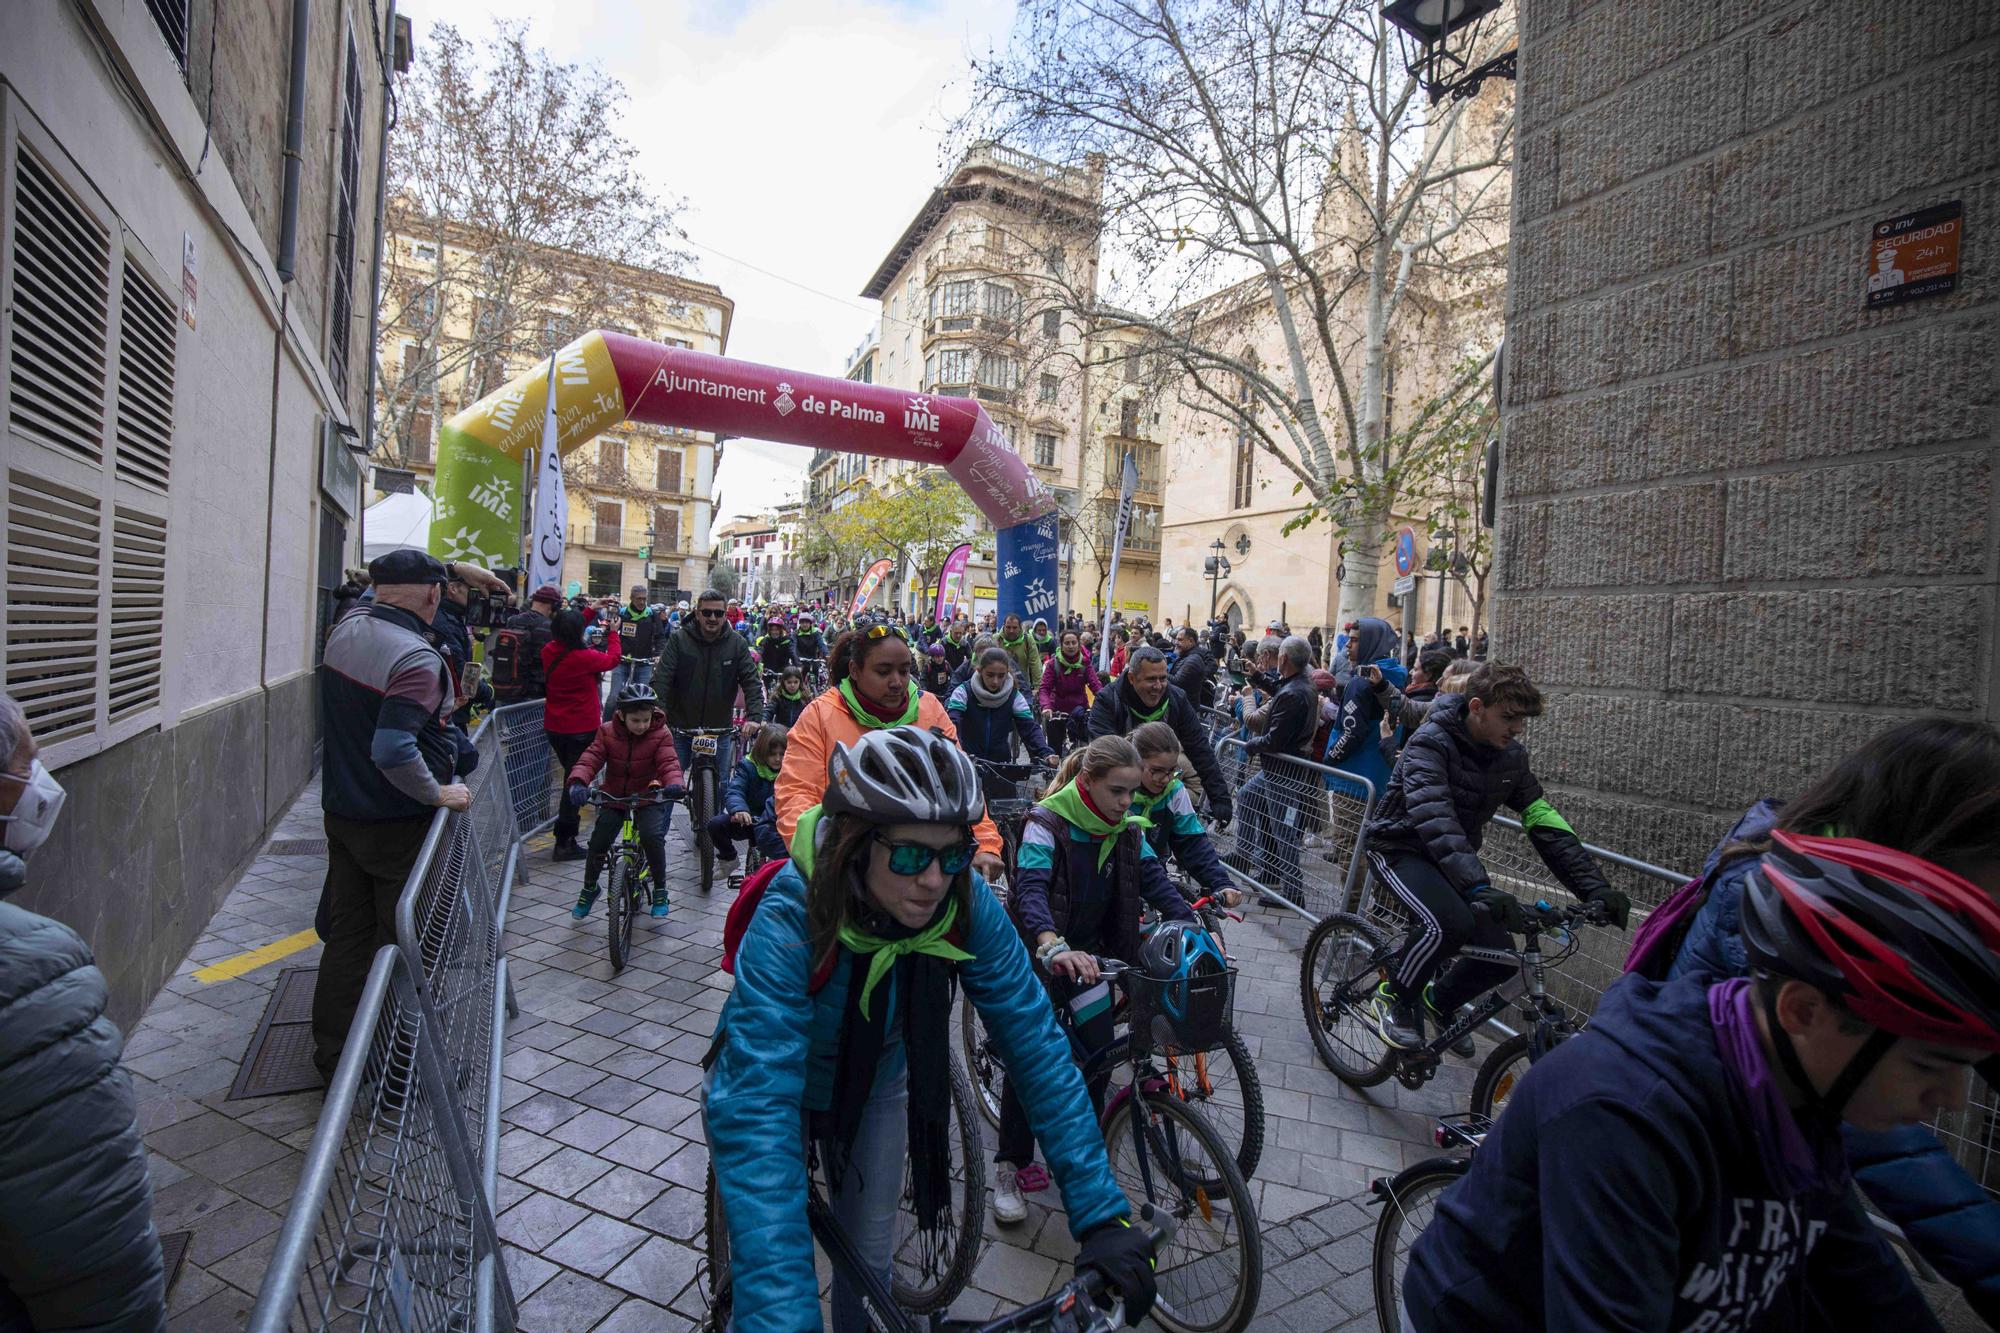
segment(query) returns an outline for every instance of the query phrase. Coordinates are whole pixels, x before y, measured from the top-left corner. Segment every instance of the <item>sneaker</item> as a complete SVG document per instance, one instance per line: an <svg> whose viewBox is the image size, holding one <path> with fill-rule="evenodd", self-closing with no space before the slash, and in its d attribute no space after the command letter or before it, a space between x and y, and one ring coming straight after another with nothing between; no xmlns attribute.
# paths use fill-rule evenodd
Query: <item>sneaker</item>
<svg viewBox="0 0 2000 1333"><path fill-rule="evenodd" d="M1387 982L1382 982L1378 987L1372 1002L1376 1028L1382 1040L1390 1047L1401 1050L1411 1050L1423 1046L1423 1032L1421 1018L1414 1006L1403 1000Z"/></svg>
<svg viewBox="0 0 2000 1333"><path fill-rule="evenodd" d="M1423 994L1425 1011L1441 1031L1456 1020L1456 1015L1447 1015L1438 1008L1435 1002L1435 982L1427 983ZM1469 1030L1465 1035L1447 1047L1451 1054L1462 1059L1471 1059L1476 1054L1473 1034Z"/></svg>
<svg viewBox="0 0 2000 1333"><path fill-rule="evenodd" d="M991 1200L994 1219L1001 1224L1011 1225L1023 1222L1027 1215L1026 1205L1018 1189L1018 1171L1012 1164L996 1162L994 1186Z"/></svg>
<svg viewBox="0 0 2000 1333"><path fill-rule="evenodd" d="M572 918L580 921L588 917L601 891L600 885L595 882L587 882L571 911Z"/></svg>
<svg viewBox="0 0 2000 1333"><path fill-rule="evenodd" d="M655 886L652 890L651 901L651 916L656 919L665 919L669 913L669 900L667 892L664 888Z"/></svg>
<svg viewBox="0 0 2000 1333"><path fill-rule="evenodd" d="M557 842L552 853L552 860L558 862L576 861L585 859L588 852L574 840Z"/></svg>

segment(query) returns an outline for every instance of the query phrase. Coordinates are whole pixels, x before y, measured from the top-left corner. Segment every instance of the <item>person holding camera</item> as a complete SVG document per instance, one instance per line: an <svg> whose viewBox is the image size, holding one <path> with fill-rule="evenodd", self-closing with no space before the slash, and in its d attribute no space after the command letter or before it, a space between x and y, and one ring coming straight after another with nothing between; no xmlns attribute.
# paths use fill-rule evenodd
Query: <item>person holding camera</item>
<svg viewBox="0 0 2000 1333"><path fill-rule="evenodd" d="M552 641L543 648L543 675L545 683L544 728L550 747L566 772L574 768L602 725L599 713L601 673L616 669L621 659L621 638L606 633L613 611L601 615L597 623L587 627L582 612L571 608L557 613L551 624ZM580 822L578 808L563 791L555 827L554 861L584 860L586 853L576 842Z"/></svg>

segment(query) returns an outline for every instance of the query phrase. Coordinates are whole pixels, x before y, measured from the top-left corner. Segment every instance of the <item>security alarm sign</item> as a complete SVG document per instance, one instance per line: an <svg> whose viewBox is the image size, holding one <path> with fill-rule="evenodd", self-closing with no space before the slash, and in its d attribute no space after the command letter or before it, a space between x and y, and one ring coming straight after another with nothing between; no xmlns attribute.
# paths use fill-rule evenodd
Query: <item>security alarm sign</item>
<svg viewBox="0 0 2000 1333"><path fill-rule="evenodd" d="M1962 201L1954 200L1875 224L1870 241L1865 308L1872 309L1950 292L1957 286L1962 218Z"/></svg>

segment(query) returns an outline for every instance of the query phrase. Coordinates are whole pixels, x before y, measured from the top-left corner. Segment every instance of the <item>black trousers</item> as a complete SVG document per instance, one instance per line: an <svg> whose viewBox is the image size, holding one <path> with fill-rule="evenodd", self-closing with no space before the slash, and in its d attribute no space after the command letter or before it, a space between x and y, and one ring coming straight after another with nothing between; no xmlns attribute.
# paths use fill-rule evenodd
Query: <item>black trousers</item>
<svg viewBox="0 0 2000 1333"><path fill-rule="evenodd" d="M323 816L328 843L328 869L323 889L324 943L312 1004L314 1063L330 1084L377 950L395 942L395 906L432 823L432 816L376 823L353 822L328 813Z"/></svg>
<svg viewBox="0 0 2000 1333"><path fill-rule="evenodd" d="M1366 855L1377 877L1408 908L1415 926L1411 937L1395 967L1394 981L1397 992L1407 1000L1418 1000L1425 985L1438 978L1435 1000L1439 1012L1446 1013L1506 978L1511 969L1502 964L1453 959L1459 950L1468 943L1487 948L1508 948L1512 937L1483 914L1475 914L1462 894L1425 855L1408 852L1370 850Z"/></svg>
<svg viewBox="0 0 2000 1333"><path fill-rule="evenodd" d="M995 1160L1018 1167L1028 1165L1034 1158L1034 1138L1025 1109L1016 1092L1014 1071L1009 1070L1003 1083L1000 1131ZM1086 1051L1097 1051L1109 1044L1114 1034L1114 1008L1107 1004L1098 1015L1074 1027ZM1061 977L1045 976L1044 983L1050 993L1052 1006L1061 1008L1081 989ZM1109 1068L1102 1075L1089 1081L1087 1086L1094 1111L1102 1115L1110 1074Z"/></svg>
<svg viewBox="0 0 2000 1333"><path fill-rule="evenodd" d="M576 734L544 732L549 744L562 768L558 784L560 806L553 832L558 843L573 842L577 836L580 822L578 808L569 801L567 793L569 772L580 759L596 734L594 730Z"/></svg>

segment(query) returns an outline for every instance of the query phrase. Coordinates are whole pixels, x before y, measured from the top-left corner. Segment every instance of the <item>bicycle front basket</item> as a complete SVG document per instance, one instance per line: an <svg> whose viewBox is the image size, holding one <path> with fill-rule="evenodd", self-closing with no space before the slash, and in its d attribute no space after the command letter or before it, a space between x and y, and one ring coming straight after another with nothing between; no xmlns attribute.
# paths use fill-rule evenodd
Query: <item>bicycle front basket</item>
<svg viewBox="0 0 2000 1333"><path fill-rule="evenodd" d="M1175 981L1161 981L1136 970L1127 974L1127 989L1131 1004L1131 1030L1136 1041L1147 1033L1154 1048L1171 1047L1191 1053L1218 1049L1233 1025L1233 1003L1236 969L1231 968Z"/></svg>

